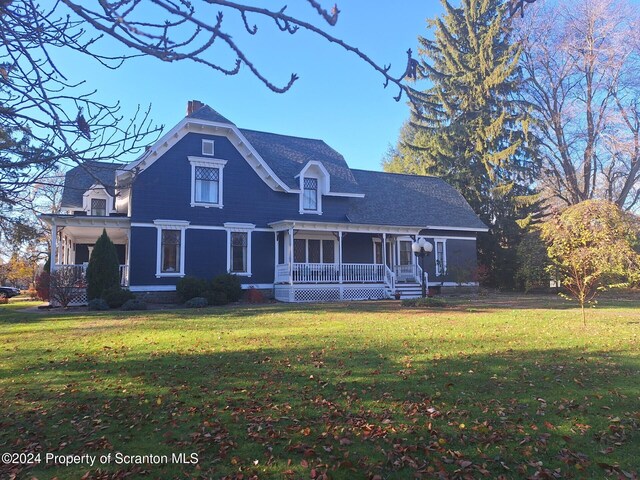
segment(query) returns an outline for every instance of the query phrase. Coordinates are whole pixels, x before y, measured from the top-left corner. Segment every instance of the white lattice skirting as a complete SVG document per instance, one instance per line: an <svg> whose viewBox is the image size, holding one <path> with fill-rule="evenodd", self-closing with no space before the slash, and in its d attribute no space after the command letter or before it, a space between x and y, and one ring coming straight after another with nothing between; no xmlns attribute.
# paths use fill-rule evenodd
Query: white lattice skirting
<svg viewBox="0 0 640 480"><path fill-rule="evenodd" d="M384 285L359 284L341 285L308 285L301 284L297 285L276 285L274 288L274 295L276 300L284 302L322 302L358 300L374 300L387 298Z"/></svg>
<svg viewBox="0 0 640 480"><path fill-rule="evenodd" d="M87 295L86 288L78 287L79 288L74 288L74 292L72 294L72 299L68 306L83 306L88 304L88 299ZM60 306L59 302L58 302L53 299L50 300L50 305L54 307L58 307Z"/></svg>

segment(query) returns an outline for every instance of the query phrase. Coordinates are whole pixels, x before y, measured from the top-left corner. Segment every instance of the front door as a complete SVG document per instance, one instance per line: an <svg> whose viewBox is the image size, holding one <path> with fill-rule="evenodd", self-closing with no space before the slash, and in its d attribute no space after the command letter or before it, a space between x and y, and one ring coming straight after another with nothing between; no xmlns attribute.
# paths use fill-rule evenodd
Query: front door
<svg viewBox="0 0 640 480"><path fill-rule="evenodd" d="M400 240L398 243L398 265L396 273L398 281L404 281L413 280L414 278L413 256L411 247L412 243L410 240Z"/></svg>

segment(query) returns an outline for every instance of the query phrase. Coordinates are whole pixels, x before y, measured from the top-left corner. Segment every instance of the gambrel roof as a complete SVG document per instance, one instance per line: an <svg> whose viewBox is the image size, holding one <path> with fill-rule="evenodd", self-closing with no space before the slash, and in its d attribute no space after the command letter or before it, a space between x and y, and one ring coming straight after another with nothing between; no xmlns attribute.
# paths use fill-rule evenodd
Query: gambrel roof
<svg viewBox="0 0 640 480"><path fill-rule="evenodd" d="M239 129L242 133L283 182L293 189L299 188L298 176L305 165L311 161L321 162L331 177L331 190L344 193L358 194L362 193L352 172L348 166L343 156L321 140L296 137L243 129Z"/></svg>
<svg viewBox="0 0 640 480"><path fill-rule="evenodd" d="M64 208L82 208L83 204L83 194L95 184L99 184L105 187L110 195L114 195L115 178L116 170L124 166L121 164L92 161L87 161L82 164L75 167L66 172L63 192L60 205Z"/></svg>

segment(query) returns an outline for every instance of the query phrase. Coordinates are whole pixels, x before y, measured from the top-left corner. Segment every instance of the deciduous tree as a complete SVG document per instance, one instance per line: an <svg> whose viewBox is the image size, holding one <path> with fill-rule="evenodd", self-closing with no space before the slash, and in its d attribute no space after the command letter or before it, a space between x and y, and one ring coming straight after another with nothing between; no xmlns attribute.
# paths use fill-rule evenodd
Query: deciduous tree
<svg viewBox="0 0 640 480"><path fill-rule="evenodd" d="M640 67L640 16L636 7L625 0L567 0L559 2L539 2L517 26L522 49L521 64L525 73L526 88L521 91L533 117L532 132L538 139L543 164L541 182L547 196L561 205L572 205L593 198L606 199L625 209L633 209L640 205L640 121L638 72Z"/></svg>
<svg viewBox="0 0 640 480"><path fill-rule="evenodd" d="M586 324L585 306L594 299L600 290L610 287L625 285L637 278L640 267L640 257L635 249L640 239L640 231L637 223L631 215L623 211L614 203L604 200L588 200L570 207L560 214L556 215L541 226L542 238L547 243L549 256L560 273L563 288L580 303L583 321Z"/></svg>

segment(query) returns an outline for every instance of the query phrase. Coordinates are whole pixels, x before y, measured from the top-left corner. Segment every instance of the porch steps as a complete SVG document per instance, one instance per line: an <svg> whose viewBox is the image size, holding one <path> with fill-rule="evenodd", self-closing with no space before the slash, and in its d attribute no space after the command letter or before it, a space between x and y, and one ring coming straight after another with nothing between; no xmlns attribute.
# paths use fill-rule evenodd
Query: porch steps
<svg viewBox="0 0 640 480"><path fill-rule="evenodd" d="M400 299L412 298L416 298L420 297L422 292L421 288L421 284L417 283L406 282L398 282L395 286L395 291L400 293Z"/></svg>

